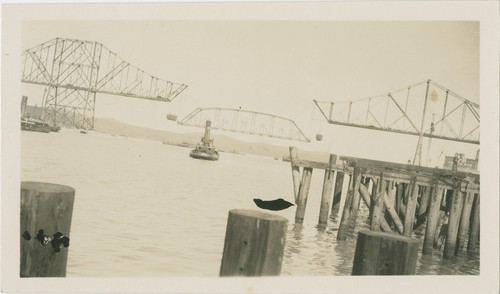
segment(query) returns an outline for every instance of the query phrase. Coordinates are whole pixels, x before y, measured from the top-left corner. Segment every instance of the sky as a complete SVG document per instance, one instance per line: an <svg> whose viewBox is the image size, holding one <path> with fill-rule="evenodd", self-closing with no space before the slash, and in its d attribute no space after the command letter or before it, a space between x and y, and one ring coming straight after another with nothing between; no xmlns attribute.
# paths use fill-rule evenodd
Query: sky
<svg viewBox="0 0 500 294"><path fill-rule="evenodd" d="M312 100L343 101L364 98L389 92L429 79L433 80L469 100L479 103L479 23L471 21L202 21L26 21L22 27L22 49L27 49L57 37L95 41L99 42L128 62L148 73L170 81L187 84L189 89L171 103L165 103L98 94L95 117L109 117L140 126L183 132L193 129L178 126L165 119L166 113L176 113L181 119L197 107L218 107L239 108L271 114L292 119L313 142L306 144L298 142L237 135L233 133L220 133L252 141L261 141L281 145L296 145L300 148L366 158L402 162L413 159L418 137L329 125L320 116ZM478 145L459 144L434 140L429 157L443 161L445 156L461 152L474 159ZM43 87L23 84L23 95L29 95L29 104L41 103ZM316 133L324 135L322 142L313 141ZM381 148L372 148L374 141ZM388 148L397 151L387 153Z"/></svg>

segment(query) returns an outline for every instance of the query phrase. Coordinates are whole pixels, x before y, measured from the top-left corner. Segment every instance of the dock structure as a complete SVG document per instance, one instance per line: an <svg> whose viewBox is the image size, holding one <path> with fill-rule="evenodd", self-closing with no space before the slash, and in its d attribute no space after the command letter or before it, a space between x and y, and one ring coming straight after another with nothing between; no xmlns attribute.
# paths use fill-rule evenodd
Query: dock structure
<svg viewBox="0 0 500 294"><path fill-rule="evenodd" d="M411 238L416 230L424 233L423 254L431 254L434 248L444 248L443 258L451 258L466 247L468 252L477 252L479 247L479 218L480 180L479 174L459 171L448 170L343 156L331 155L329 162L319 162L300 159L296 147L290 147L292 178L297 208L295 222L302 223L304 219L309 189L313 170L324 170L325 175L323 185L318 228L326 227L325 221L328 217L328 213L338 214L340 199L345 199L336 240L346 240L348 234L355 227L358 212L361 202L365 203L369 210L370 230L392 233ZM349 177L347 192L342 193L343 189L344 177ZM331 210L328 208L331 201Z"/></svg>

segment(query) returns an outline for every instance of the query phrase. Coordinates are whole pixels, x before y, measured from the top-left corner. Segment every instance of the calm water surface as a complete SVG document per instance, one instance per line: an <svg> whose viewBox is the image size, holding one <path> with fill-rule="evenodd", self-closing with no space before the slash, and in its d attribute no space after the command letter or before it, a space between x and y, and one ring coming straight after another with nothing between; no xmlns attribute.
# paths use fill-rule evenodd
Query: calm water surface
<svg viewBox="0 0 500 294"><path fill-rule="evenodd" d="M267 157L221 153L220 161L212 162L192 159L188 156L190 149L166 145L156 141L142 140L91 132L85 136L74 130L63 129L60 133L21 132L22 164L22 181L41 181L67 185L76 189L67 272L67 277L154 276L218 276L223 247L228 211L232 209L255 209L253 198L273 199L281 197L293 203L293 191L290 164ZM324 173L314 171L304 224L294 225L295 208L276 213L289 219L289 226L282 275L350 275L354 253L356 231L369 227L366 220L368 212L362 205L357 227L347 241L337 242L338 217L331 218L325 231L316 229ZM442 252L437 251L431 256L419 256L417 275L479 275L479 257L463 253L453 260L441 259Z"/></svg>

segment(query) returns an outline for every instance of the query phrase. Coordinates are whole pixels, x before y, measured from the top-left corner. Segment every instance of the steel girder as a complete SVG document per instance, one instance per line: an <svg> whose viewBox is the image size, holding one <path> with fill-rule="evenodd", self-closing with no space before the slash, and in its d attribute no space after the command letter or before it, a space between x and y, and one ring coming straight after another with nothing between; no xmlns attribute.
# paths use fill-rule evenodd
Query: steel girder
<svg viewBox="0 0 500 294"><path fill-rule="evenodd" d="M391 132L463 142L475 144L479 144L480 134L480 125L479 104L473 102L466 99L433 81L427 80L384 95L380 95L357 100L337 102L313 100L319 110L328 123Z"/></svg>

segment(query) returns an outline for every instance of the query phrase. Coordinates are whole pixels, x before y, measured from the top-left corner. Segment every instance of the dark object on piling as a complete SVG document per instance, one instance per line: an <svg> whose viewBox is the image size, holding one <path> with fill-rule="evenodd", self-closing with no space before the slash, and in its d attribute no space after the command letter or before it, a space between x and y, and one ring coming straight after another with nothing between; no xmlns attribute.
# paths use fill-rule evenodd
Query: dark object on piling
<svg viewBox="0 0 500 294"><path fill-rule="evenodd" d="M253 199L253 200L258 207L264 209L276 211L283 210L291 206L295 205L281 198L275 200L265 201L257 198Z"/></svg>

